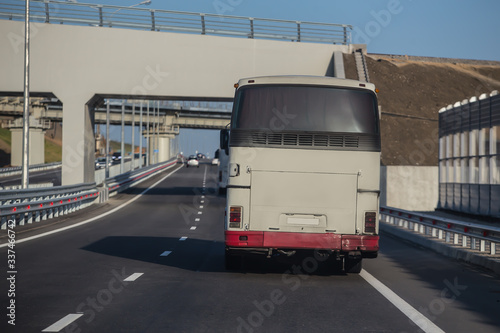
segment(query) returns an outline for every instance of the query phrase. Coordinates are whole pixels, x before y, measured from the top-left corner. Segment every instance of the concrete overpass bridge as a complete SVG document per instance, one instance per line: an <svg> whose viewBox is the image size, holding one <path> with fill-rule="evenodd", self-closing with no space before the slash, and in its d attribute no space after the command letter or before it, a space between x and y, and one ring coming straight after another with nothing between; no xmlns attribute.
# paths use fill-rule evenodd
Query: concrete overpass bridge
<svg viewBox="0 0 500 333"><path fill-rule="evenodd" d="M62 185L90 182L94 181L94 124L100 119L99 110L103 99L231 101L234 93L233 84L242 77L269 75L315 75L344 77L342 53L350 53L355 49L349 42L349 26L343 25L271 20L191 13L182 13L156 10L134 9L134 17L147 18L148 22L133 22L123 13L132 10L126 7L104 6L92 7L88 5L55 1L30 1L39 8L32 15L33 27L31 45L31 59L30 90L34 96L56 97L62 104L63 132ZM24 30L23 17L19 10L24 1L14 1L18 7L5 5L0 6L0 28L3 46L0 50L0 96L10 96L22 93L24 64L22 53ZM179 17L190 23L196 16L199 20L195 26L178 26ZM124 27L131 29L113 29L109 26ZM176 125L190 126L187 121L183 124ZM246 37L236 39L228 36Z"/></svg>
<svg viewBox="0 0 500 333"><path fill-rule="evenodd" d="M147 101L140 101L134 102L128 101L124 101L123 114L124 124L129 126L138 121L142 111L142 115L146 118L149 112L149 123L167 124L181 128L193 128L224 129L231 117L231 111L226 109L173 107L168 105L159 105L151 106L148 111ZM58 122L63 122L63 108L62 104L51 103L45 99L35 99L35 101L31 100L30 104L31 116L37 119ZM14 120L23 116L23 102L21 97L8 98L4 97L0 102L0 116L5 120ZM122 121L122 102L110 102L109 121L111 125L121 125ZM96 107L94 111L94 124L107 124L107 108L105 101L102 101L101 105ZM144 126L148 126L145 122Z"/></svg>

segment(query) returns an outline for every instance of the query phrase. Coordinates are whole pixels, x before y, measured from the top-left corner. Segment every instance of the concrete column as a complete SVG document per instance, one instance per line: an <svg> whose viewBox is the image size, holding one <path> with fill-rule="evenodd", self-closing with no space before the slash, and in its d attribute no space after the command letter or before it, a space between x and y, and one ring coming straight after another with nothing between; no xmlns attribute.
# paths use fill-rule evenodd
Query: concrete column
<svg viewBox="0 0 500 333"><path fill-rule="evenodd" d="M42 164L45 162L45 157L44 148L45 140L44 135L45 131L41 128L36 128L30 127L29 132L29 165ZM22 164L23 151L22 138L23 138L22 127L14 127L10 129L11 131L11 140L12 144L11 153L11 166L21 166Z"/></svg>
<svg viewBox="0 0 500 333"><path fill-rule="evenodd" d="M152 133L150 133L150 134L147 138L148 142L149 152L148 159L149 157L149 164L155 164L155 160L157 155L156 150L159 148L155 147L156 137L157 136Z"/></svg>
<svg viewBox="0 0 500 333"><path fill-rule="evenodd" d="M93 107L87 101L79 99L75 96L71 96L67 98L61 98L63 105L63 126L62 169L62 185L67 185L94 182L95 168L95 148L94 125L94 118Z"/></svg>
<svg viewBox="0 0 500 333"><path fill-rule="evenodd" d="M170 144L171 136L164 136L160 135L159 140L159 151L158 156L159 162L163 162L169 160L171 156L171 149Z"/></svg>

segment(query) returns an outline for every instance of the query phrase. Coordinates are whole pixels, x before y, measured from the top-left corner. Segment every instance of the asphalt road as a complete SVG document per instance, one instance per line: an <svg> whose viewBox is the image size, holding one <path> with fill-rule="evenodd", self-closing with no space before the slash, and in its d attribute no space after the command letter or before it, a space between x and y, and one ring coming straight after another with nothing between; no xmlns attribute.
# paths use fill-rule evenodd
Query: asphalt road
<svg viewBox="0 0 500 333"><path fill-rule="evenodd" d="M56 169L46 170L42 171L30 172L29 175L29 180L30 184L53 183L53 186L61 186L61 167ZM22 175L14 175L12 176L0 177L0 185L4 187L18 185L22 183Z"/></svg>
<svg viewBox="0 0 500 333"><path fill-rule="evenodd" d="M108 202L45 224L17 228L15 296L8 296L7 247L0 248L0 262L4 277L0 285L0 332L34 332L49 331L72 332L422 332L417 323L427 332L500 332L500 278L484 271L446 258L382 234L379 258L364 260L364 269L360 275L331 271L327 262L321 262L309 255L284 259L248 259L240 272L224 270L223 216L225 199L216 192L216 167L201 164L200 168L181 168L174 173L170 170L127 193L122 193ZM25 238L79 222L112 210L133 198L137 199L115 212L92 222L67 230L24 242ZM8 325L9 301L15 299L15 326ZM167 174L171 174L141 196L136 196ZM4 232L0 241L5 244Z"/></svg>

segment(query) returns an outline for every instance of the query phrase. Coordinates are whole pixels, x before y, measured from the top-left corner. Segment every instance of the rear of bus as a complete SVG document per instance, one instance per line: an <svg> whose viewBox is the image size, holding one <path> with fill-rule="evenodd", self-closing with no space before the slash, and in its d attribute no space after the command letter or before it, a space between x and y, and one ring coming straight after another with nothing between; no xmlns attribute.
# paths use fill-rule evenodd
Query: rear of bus
<svg viewBox="0 0 500 333"><path fill-rule="evenodd" d="M362 258L376 258L379 249L378 223L380 160L380 138L378 108L374 85L366 82L324 77L291 76L243 78L236 86L229 142L229 172L225 226L226 265L229 270L238 267L242 255L254 253L270 256L281 254L291 255L300 250L315 250L334 258L343 265L346 272L360 272Z"/></svg>

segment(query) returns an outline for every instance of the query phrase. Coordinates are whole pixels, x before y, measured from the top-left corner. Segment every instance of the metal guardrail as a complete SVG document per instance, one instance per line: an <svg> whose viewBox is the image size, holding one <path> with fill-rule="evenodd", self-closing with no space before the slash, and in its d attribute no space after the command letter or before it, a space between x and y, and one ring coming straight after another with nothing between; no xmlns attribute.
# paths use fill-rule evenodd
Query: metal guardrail
<svg viewBox="0 0 500 333"><path fill-rule="evenodd" d="M223 15L149 9L106 5L98 5L58 1L40 0L31 1L31 21L47 23L96 26L103 27L114 27L158 31L165 31L197 34L266 39L285 40L299 42L329 43L347 45L351 42L352 25L294 21L257 18ZM10 3L0 3L0 18L11 20L24 20L24 0L11 0Z"/></svg>
<svg viewBox="0 0 500 333"><path fill-rule="evenodd" d="M94 183L89 184L84 184L55 187L43 189L31 189L0 191L0 229L7 229L7 224L23 225L27 223L39 222L43 220L68 214L88 206L98 198L99 194Z"/></svg>
<svg viewBox="0 0 500 333"><path fill-rule="evenodd" d="M39 171L53 169L61 167L62 163L60 162L53 162L53 163L30 165L29 168L30 171ZM22 167L8 167L6 168L0 168L0 177L4 177L13 175L18 174L20 174L22 170Z"/></svg>
<svg viewBox="0 0 500 333"><path fill-rule="evenodd" d="M500 251L496 250L500 243L500 227L494 227L466 222L445 218L439 218L432 215L417 213L400 209L388 207L380 207L380 221L402 227L423 235L443 241L449 244L481 252L488 255L500 256Z"/></svg>
<svg viewBox="0 0 500 333"><path fill-rule="evenodd" d="M170 160L166 162L160 163L144 168L139 169L122 174L115 177L109 178L105 181L108 191L109 195L113 195L128 188L141 182L153 176L159 172L163 171L169 168L178 163L178 159L176 158Z"/></svg>

